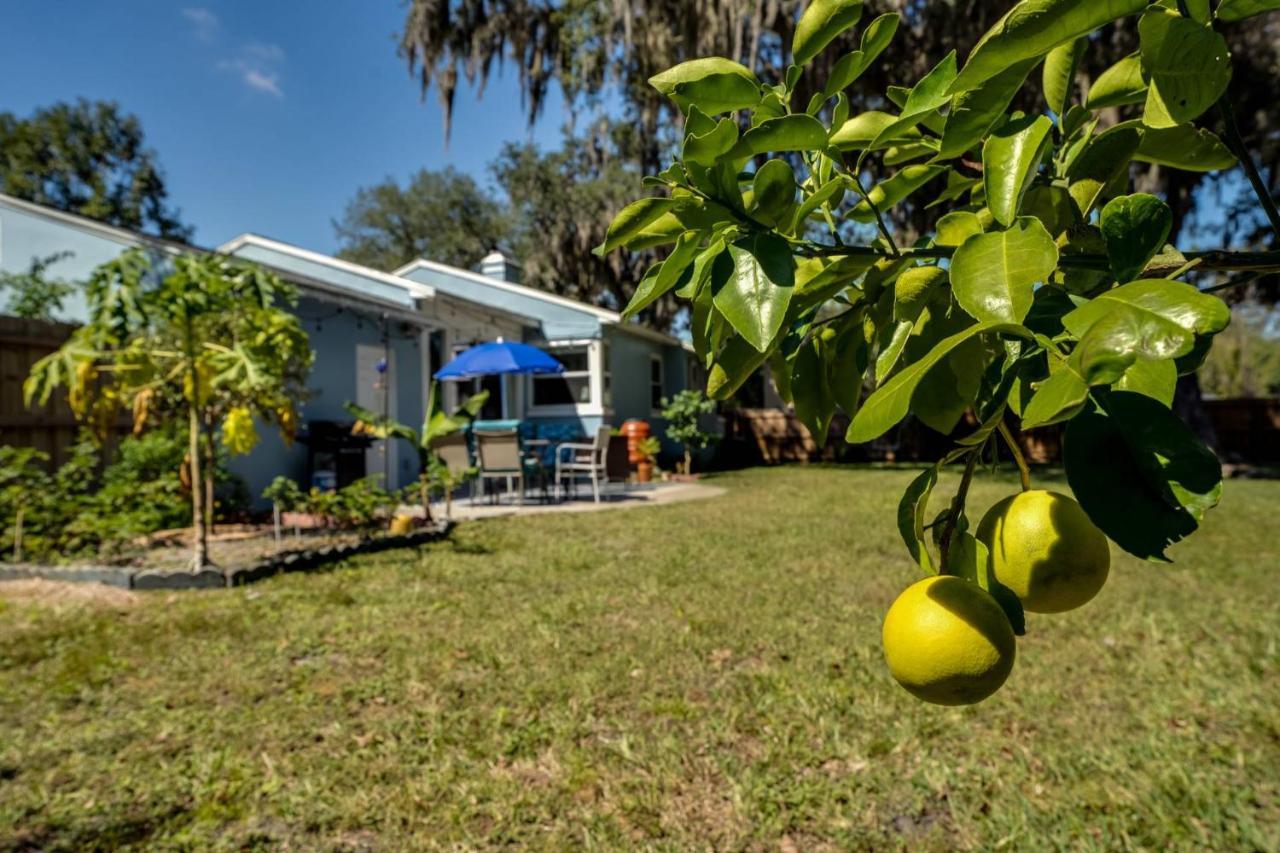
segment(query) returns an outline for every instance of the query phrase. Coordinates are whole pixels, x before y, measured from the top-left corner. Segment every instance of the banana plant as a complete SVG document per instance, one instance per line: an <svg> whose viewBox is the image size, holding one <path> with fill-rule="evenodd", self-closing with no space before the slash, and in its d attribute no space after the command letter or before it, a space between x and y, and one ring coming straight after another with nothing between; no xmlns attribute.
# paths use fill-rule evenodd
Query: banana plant
<svg viewBox="0 0 1280 853"><path fill-rule="evenodd" d="M441 464L433 447L442 439L463 429L478 416L489 397L489 391L482 391L469 397L450 415L444 412L438 383L433 381L429 389L425 416L420 428L416 429L351 402L345 404L346 411L357 419L352 430L353 434L384 440L394 438L408 442L418 455L419 465L418 488L426 522L432 521L429 500L434 470L440 470ZM450 490L446 485L446 500Z"/></svg>

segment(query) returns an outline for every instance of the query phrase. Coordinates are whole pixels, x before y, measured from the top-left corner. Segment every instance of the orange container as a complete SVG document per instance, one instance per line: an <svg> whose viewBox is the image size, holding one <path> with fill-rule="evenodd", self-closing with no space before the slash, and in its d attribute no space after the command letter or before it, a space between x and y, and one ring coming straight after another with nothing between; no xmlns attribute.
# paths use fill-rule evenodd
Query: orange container
<svg viewBox="0 0 1280 853"><path fill-rule="evenodd" d="M634 466L645 460L644 456L639 450L638 445L650 436L650 425L644 420L633 419L627 421L621 426L620 430L627 439L628 454L629 462Z"/></svg>

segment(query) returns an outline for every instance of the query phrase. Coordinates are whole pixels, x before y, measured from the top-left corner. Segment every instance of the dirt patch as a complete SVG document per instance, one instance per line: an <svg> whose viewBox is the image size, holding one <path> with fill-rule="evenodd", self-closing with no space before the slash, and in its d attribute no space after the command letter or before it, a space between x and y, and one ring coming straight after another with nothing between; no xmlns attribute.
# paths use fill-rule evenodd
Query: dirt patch
<svg viewBox="0 0 1280 853"><path fill-rule="evenodd" d="M141 599L139 595L131 591L98 583L83 583L63 582L39 579L0 581L0 599L6 603L19 606L37 606L59 611L86 608L117 609L127 609L139 603Z"/></svg>

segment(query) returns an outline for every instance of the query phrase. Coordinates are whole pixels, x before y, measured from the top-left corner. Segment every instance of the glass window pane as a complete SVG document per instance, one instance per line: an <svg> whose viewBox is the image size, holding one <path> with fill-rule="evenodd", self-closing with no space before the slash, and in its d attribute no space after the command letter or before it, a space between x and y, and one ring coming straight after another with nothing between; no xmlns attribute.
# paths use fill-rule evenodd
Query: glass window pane
<svg viewBox="0 0 1280 853"><path fill-rule="evenodd" d="M564 365L566 372L585 372L589 370L588 355L585 349L576 348L574 349L554 349L550 353Z"/></svg>
<svg viewBox="0 0 1280 853"><path fill-rule="evenodd" d="M590 403L590 381L588 376L547 376L545 377L535 377L533 384L534 406L568 405Z"/></svg>

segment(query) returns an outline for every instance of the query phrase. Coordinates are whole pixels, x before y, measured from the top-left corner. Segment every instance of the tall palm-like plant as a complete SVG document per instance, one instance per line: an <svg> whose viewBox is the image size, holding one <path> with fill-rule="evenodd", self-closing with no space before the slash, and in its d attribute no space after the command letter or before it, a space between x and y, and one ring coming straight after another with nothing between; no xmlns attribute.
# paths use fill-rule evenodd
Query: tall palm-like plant
<svg viewBox="0 0 1280 853"><path fill-rule="evenodd" d="M190 475L193 531L193 570L209 566L208 535L212 514L215 433L232 453L246 453L257 443L256 420L274 424L289 441L297 425L296 411L313 358L305 331L287 307L296 300L294 289L260 267L216 255L185 254L159 259L135 248L94 270L87 289L89 319L60 349L36 363L24 386L25 401L45 403L57 388L66 388L73 411L104 434L124 407L132 407L135 433L143 431L153 420L186 417L189 442L187 470Z"/></svg>
<svg viewBox="0 0 1280 853"><path fill-rule="evenodd" d="M426 522L432 520L429 503L432 467L438 461L434 446L442 438L457 433L478 416L489 396L489 391L482 391L465 399L454 413L446 414L441 403L438 382L432 382L428 392L426 411L422 425L417 429L350 402L345 404L346 411L357 419L353 433L379 439L396 438L408 442L418 455L420 472L418 484Z"/></svg>

